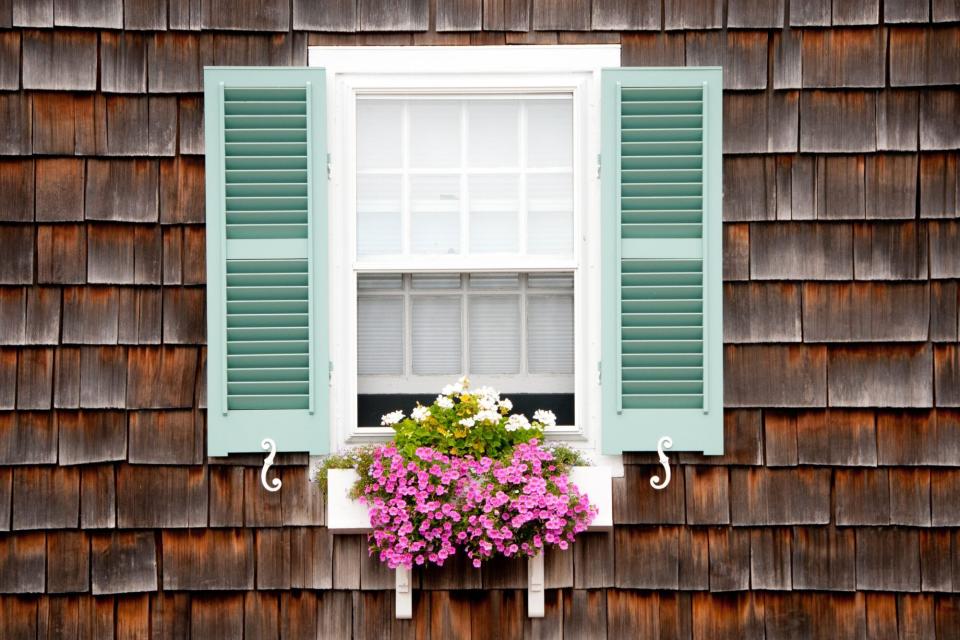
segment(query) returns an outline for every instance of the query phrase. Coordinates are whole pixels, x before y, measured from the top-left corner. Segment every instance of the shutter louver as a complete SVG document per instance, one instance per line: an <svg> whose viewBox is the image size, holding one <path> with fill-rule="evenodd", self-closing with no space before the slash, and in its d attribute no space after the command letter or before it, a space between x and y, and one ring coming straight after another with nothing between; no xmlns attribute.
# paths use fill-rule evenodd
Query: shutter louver
<svg viewBox="0 0 960 640"><path fill-rule="evenodd" d="M720 70L696 69L623 69L604 71L603 189L604 193L604 318L603 323L604 451L653 450L660 435L671 435L675 450L722 450L722 394L720 282Z"/></svg>
<svg viewBox="0 0 960 640"><path fill-rule="evenodd" d="M325 77L321 69L206 69L206 85L208 272L208 414L210 455L221 455L228 452L260 451L260 438L272 437L280 450L320 452L327 450L326 386L327 382L325 274L326 252L326 174L316 170L325 163L324 110Z"/></svg>

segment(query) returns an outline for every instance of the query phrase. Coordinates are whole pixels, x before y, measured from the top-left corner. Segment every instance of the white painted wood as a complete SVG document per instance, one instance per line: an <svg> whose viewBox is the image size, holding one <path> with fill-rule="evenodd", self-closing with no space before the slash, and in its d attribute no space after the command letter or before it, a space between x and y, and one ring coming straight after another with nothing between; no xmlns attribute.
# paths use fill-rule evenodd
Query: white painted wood
<svg viewBox="0 0 960 640"><path fill-rule="evenodd" d="M395 617L398 619L412 619L412 588L410 580L411 571L401 566L395 570L395 576L396 580L395 585Z"/></svg>
<svg viewBox="0 0 960 640"><path fill-rule="evenodd" d="M370 531L371 527L367 507L356 500L351 499L349 495L351 488L358 478L357 472L353 469L329 469L328 473L327 512L326 523L331 534L365 533Z"/></svg>
<svg viewBox="0 0 960 640"><path fill-rule="evenodd" d="M613 523L612 512L612 474L614 469L610 466L604 465L600 466L580 466L572 467L569 476L571 482L576 485L578 489L589 497L591 504L597 507L598 513L588 529L590 531L607 531L612 530Z"/></svg>
<svg viewBox="0 0 960 640"><path fill-rule="evenodd" d="M528 559L528 617L535 618L542 618L545 614L545 581L544 558L542 552Z"/></svg>

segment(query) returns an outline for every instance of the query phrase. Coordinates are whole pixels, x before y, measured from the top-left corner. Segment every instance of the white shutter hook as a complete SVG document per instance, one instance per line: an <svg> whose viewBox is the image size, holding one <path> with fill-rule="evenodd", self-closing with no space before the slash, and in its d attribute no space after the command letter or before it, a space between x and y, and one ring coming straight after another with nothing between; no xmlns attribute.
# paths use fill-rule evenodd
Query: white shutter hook
<svg viewBox="0 0 960 640"><path fill-rule="evenodd" d="M671 480L671 471L668 458L664 451L664 448L671 448L673 444L672 439L668 436L663 436L658 440L657 449L660 464L663 465L665 477L662 483L658 474L651 477L650 482L651 486L656 490L662 490L667 487Z"/></svg>
<svg viewBox="0 0 960 640"><path fill-rule="evenodd" d="M282 481L278 478L273 478L268 484L267 475L269 469L273 463L276 455L276 444L274 440L269 438L264 438L261 443L261 447L269 452L264 461L263 467L261 471L261 482L263 486L267 491L274 492L278 491L282 485Z"/></svg>

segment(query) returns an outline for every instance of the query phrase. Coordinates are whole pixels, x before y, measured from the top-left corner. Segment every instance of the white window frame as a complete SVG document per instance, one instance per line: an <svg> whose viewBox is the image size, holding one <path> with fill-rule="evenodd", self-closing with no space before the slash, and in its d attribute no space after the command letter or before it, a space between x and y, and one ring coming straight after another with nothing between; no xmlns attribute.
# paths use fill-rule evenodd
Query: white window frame
<svg viewBox="0 0 960 640"><path fill-rule="evenodd" d="M599 183L601 68L620 66L620 45L530 45L457 47L429 46L379 47L309 47L309 65L326 68L328 149L330 268L329 272L331 377L331 449L335 450L390 437L392 428L357 428L356 423L357 372L356 367L356 272L575 271L575 424L548 429L550 439L563 440L582 449L599 463L601 403L599 380L600 342L600 187ZM502 268L491 267L489 256L459 256L366 260L356 263L355 169L356 101L358 93L432 93L448 94L565 92L573 95L574 141L574 251L572 260L526 255Z"/></svg>

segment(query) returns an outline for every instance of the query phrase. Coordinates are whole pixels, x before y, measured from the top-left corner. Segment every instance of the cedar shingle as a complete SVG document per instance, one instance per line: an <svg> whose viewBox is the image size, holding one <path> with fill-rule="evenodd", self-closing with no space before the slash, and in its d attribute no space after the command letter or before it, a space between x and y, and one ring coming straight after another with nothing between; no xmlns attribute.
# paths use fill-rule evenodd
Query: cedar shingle
<svg viewBox="0 0 960 640"><path fill-rule="evenodd" d="M0 464L11 465L36 464L56 463L57 429L50 412L19 412L0 412ZM0 508L7 506L0 499ZM5 520L5 515L0 520Z"/></svg>
<svg viewBox="0 0 960 640"><path fill-rule="evenodd" d="M723 25L723 2L719 0L708 0L704 1L690 0L664 0L664 29L669 30L692 29L720 29Z"/></svg>
<svg viewBox="0 0 960 640"><path fill-rule="evenodd" d="M606 608L606 593L598 590L591 591L577 589L569 591L565 591L563 604L564 622L563 635L568 638L581 638L585 640L605 640L607 627Z"/></svg>
<svg viewBox="0 0 960 640"><path fill-rule="evenodd" d="M125 413L117 411L82 411L78 412L58 412L57 421L59 432L59 464L82 464L109 461L122 460L126 457L127 443L127 417Z"/></svg>
<svg viewBox="0 0 960 640"><path fill-rule="evenodd" d="M878 463L884 465L936 465L955 466L960 464L960 414L945 410L929 412L919 412L879 413L877 424L878 452Z"/></svg>
<svg viewBox="0 0 960 640"><path fill-rule="evenodd" d="M123 0L101 0L97 2L87 2L83 0L56 0L54 7L54 23L58 26L87 27L94 27L112 29L121 29L123 25Z"/></svg>
<svg viewBox="0 0 960 640"><path fill-rule="evenodd" d="M724 220L731 222L772 220L776 218L776 204L777 190L775 181L776 165L774 158L761 156L739 156L726 158L723 164Z"/></svg>
<svg viewBox="0 0 960 640"><path fill-rule="evenodd" d="M480 31L482 27L482 0L440 0L436 6L436 31L440 32L449 31Z"/></svg>
<svg viewBox="0 0 960 640"><path fill-rule="evenodd" d="M824 594L795 592L791 593L766 594L764 598L764 609L766 629L766 638L773 640L785 640L791 638L823 638L827 637L848 638L866 638L865 600L863 596L858 594Z"/></svg>
<svg viewBox="0 0 960 640"><path fill-rule="evenodd" d="M55 359L54 408L79 408L80 384L80 350L76 348L68 348L62 347L56 350Z"/></svg>
<svg viewBox="0 0 960 640"><path fill-rule="evenodd" d="M45 588L45 537L43 532L25 534L0 536L0 593L43 593ZM11 626L4 625L5 633L11 633ZM6 602L13 598L4 598ZM13 620L6 621L12 625Z"/></svg>
<svg viewBox="0 0 960 640"><path fill-rule="evenodd" d="M203 154L204 150L203 109L201 98L192 96L182 96L178 100L179 140L179 153L184 154Z"/></svg>
<svg viewBox="0 0 960 640"><path fill-rule="evenodd" d="M360 587L361 591L382 590L393 588L395 584L395 576L384 563L380 562L378 558L362 551L359 557ZM501 588L515 588L522 580L525 585L525 579L520 579L520 574L526 575L526 565L519 559L508 559L503 562L495 563L491 566L485 566L480 572L482 580L491 573L496 573L503 581ZM488 586L485 580L482 585L486 588L497 588Z"/></svg>
<svg viewBox="0 0 960 640"><path fill-rule="evenodd" d="M709 588L709 540L708 529L702 528L682 527L679 532L680 544L679 577L679 587L683 590L705 590Z"/></svg>
<svg viewBox="0 0 960 640"><path fill-rule="evenodd" d="M885 0L883 14L884 22L889 23L914 22L928 22L930 18L930 8L928 3L915 2L915 0Z"/></svg>
<svg viewBox="0 0 960 640"><path fill-rule="evenodd" d="M293 61L291 56L293 39L287 35L279 36L266 36L247 34L218 34L213 36L212 43L213 64L220 66L289 66ZM202 40L205 49L203 52L204 56L209 56L208 46L209 40ZM210 63L204 60L205 65Z"/></svg>
<svg viewBox="0 0 960 640"><path fill-rule="evenodd" d="M957 6L955 0L932 0L932 18L934 22L947 22L960 20L960 6Z"/></svg>
<svg viewBox="0 0 960 640"><path fill-rule="evenodd" d="M24 344L25 338L26 305L26 289L20 287L0 288L0 344L9 345L19 345Z"/></svg>
<svg viewBox="0 0 960 640"><path fill-rule="evenodd" d="M161 340L161 292L159 288L153 289L138 289L122 288L119 294L119 343L124 344L159 344Z"/></svg>
<svg viewBox="0 0 960 640"><path fill-rule="evenodd" d="M220 467L210 466L209 510L210 526L215 527L234 527L243 525L244 487L244 469L240 467ZM155 412L162 416L168 412Z"/></svg>
<svg viewBox="0 0 960 640"><path fill-rule="evenodd" d="M613 478L613 519L615 524L683 524L685 519L683 474L673 469L672 482L662 491L650 491L649 478L658 472L662 474L662 467L651 465L625 465L623 478Z"/></svg>
<svg viewBox="0 0 960 640"><path fill-rule="evenodd" d="M763 411L765 463L768 467L797 466L798 462L797 412L783 412Z"/></svg>
<svg viewBox="0 0 960 640"><path fill-rule="evenodd" d="M749 224L723 224L723 281L745 280L749 279Z"/></svg>
<svg viewBox="0 0 960 640"><path fill-rule="evenodd" d="M879 0L855 0L857 1L839 2L834 2L832 9L832 21L834 25L870 25L877 24L879 20Z"/></svg>
<svg viewBox="0 0 960 640"><path fill-rule="evenodd" d="M865 203L866 217L888 219L903 218L912 219L916 218L916 200L918 160L916 155L877 155L866 158L865 177L866 199Z"/></svg>
<svg viewBox="0 0 960 640"><path fill-rule="evenodd" d="M370 0L357 0L358 8L358 30L379 32L390 31L426 31L429 27L429 8L427 0L396 1L386 2Z"/></svg>
<svg viewBox="0 0 960 640"><path fill-rule="evenodd" d="M794 284L753 282L740 284L723 284L723 340L728 343L753 342L800 342L800 287Z"/></svg>
<svg viewBox="0 0 960 640"><path fill-rule="evenodd" d="M254 638L275 639L279 638L279 595L274 593L248 592L244 594L243 631L243 637Z"/></svg>
<svg viewBox="0 0 960 640"><path fill-rule="evenodd" d="M919 164L920 170L920 217L925 218L945 218L960 217L960 167L957 154L934 153L921 155Z"/></svg>
<svg viewBox="0 0 960 640"><path fill-rule="evenodd" d="M960 326L960 318L958 318L958 308L960 308L960 291L958 291L958 283L954 281L933 281L931 285L931 317L930 340L937 342L957 342Z"/></svg>
<svg viewBox="0 0 960 640"><path fill-rule="evenodd" d="M960 131L956 128L957 113L960 113L960 91L952 90L927 90L920 96L920 150L929 150L954 149L960 148Z"/></svg>
<svg viewBox="0 0 960 640"><path fill-rule="evenodd" d="M36 160L36 221L78 221L83 219L83 195L85 175L85 163L80 159L58 158Z"/></svg>
<svg viewBox="0 0 960 640"><path fill-rule="evenodd" d="M85 199L85 215L86 219L143 222L152 222L157 220L158 212L158 187L159 173L157 161L148 160L89 160L87 166L87 179Z"/></svg>
<svg viewBox="0 0 960 640"><path fill-rule="evenodd" d="M592 4L592 12L591 29L598 31L608 30L617 31L659 30L661 26L660 3L653 0L595 0Z"/></svg>
<svg viewBox="0 0 960 640"><path fill-rule="evenodd" d="M51 408L53 385L53 371L54 357L52 349L42 348L29 348L20 350L18 361L17 390L17 408L21 410L42 410Z"/></svg>
<svg viewBox="0 0 960 640"><path fill-rule="evenodd" d="M23 27L53 27L53 0L13 0L12 13L12 25Z"/></svg>
<svg viewBox="0 0 960 640"><path fill-rule="evenodd" d="M795 527L792 543L793 556L792 567L794 589L833 591L852 591L856 589L856 549L854 529L838 529L831 525L826 527Z"/></svg>
<svg viewBox="0 0 960 640"><path fill-rule="evenodd" d="M900 613L898 617L898 626L900 638L916 638L925 640L935 638L934 607L934 601L932 596L926 595L898 594L898 609ZM934 6L936 6L936 0L934 0Z"/></svg>
<svg viewBox="0 0 960 640"><path fill-rule="evenodd" d="M857 562L857 588L863 590L902 591L919 591L921 586L920 579L920 559L919 538L917 530L876 528L857 528L856 532Z"/></svg>
<svg viewBox="0 0 960 640"><path fill-rule="evenodd" d="M130 413L129 440L129 462L137 464L190 464L202 461L202 451L197 451L198 439L193 411L168 411L136 411ZM213 476L211 472L211 495L213 492Z"/></svg>
<svg viewBox="0 0 960 640"><path fill-rule="evenodd" d="M279 528L255 530L256 589L290 589L291 564L290 551L290 530Z"/></svg>
<svg viewBox="0 0 960 640"><path fill-rule="evenodd" d="M304 638L319 637L319 627L318 598L315 593L305 592L282 592L280 596L280 632L281 638ZM350 623L345 628L338 626L334 631L341 637L351 637L350 634L344 635L344 630L352 628L352 617ZM371 636L384 630L381 624L375 631L371 630ZM343 613L338 612L337 623L343 623ZM324 632L328 627L324 626Z"/></svg>
<svg viewBox="0 0 960 640"><path fill-rule="evenodd" d="M864 411L835 411L802 412L797 415L796 432L798 460L799 464L858 466L877 466L877 446L874 413Z"/></svg>
<svg viewBox="0 0 960 640"><path fill-rule="evenodd" d="M920 531L921 581L921 586L924 591L953 591L958 575L952 559L956 557L955 552L957 537L956 532L946 529Z"/></svg>
<svg viewBox="0 0 960 640"><path fill-rule="evenodd" d="M0 225L0 255L4 255L4 259L0 261L0 284L28 284L33 283L34 243L32 226L27 225Z"/></svg>
<svg viewBox="0 0 960 640"><path fill-rule="evenodd" d="M691 525L715 525L726 524L730 523L728 489L728 468L722 466L708 467L686 466L684 469L685 475L687 523Z"/></svg>
<svg viewBox="0 0 960 640"><path fill-rule="evenodd" d="M0 221L8 222L32 222L34 218L34 162L30 160L0 160L0 190L4 195L3 201L0 205Z"/></svg>
<svg viewBox="0 0 960 640"><path fill-rule="evenodd" d="M683 66L685 62L685 40L683 34L658 33L649 34L645 33L624 33L621 39L621 61L624 66Z"/></svg>
<svg viewBox="0 0 960 640"><path fill-rule="evenodd" d="M14 349L0 349L0 409L15 409L15 403L16 381L17 375L17 351Z"/></svg>
<svg viewBox="0 0 960 640"><path fill-rule="evenodd" d="M20 60L21 38L19 31L8 31L0 34L0 89L7 90L15 90L19 89L20 73Z"/></svg>
<svg viewBox="0 0 960 640"><path fill-rule="evenodd" d="M827 349L820 347L743 345L745 346L727 346L724 351L725 361L724 391L725 407L748 407L825 406L827 398ZM764 375L758 378L757 371L762 371Z"/></svg>
<svg viewBox="0 0 960 640"><path fill-rule="evenodd" d="M307 467L288 467L283 469L281 473L285 489L281 491L283 522L284 526L319 526L324 524L325 514L324 496L317 486L309 480L309 473Z"/></svg>
<svg viewBox="0 0 960 640"><path fill-rule="evenodd" d="M780 28L784 26L784 0L773 0L769 2L758 2L754 0L730 0L727 9L727 27L732 28Z"/></svg>
<svg viewBox="0 0 960 640"><path fill-rule="evenodd" d="M750 241L750 256L751 278L758 280L780 279L795 280L847 280L853 277L853 234L851 225L816 223L778 223L751 224Z"/></svg>
<svg viewBox="0 0 960 640"><path fill-rule="evenodd" d="M163 347L142 347L130 349L127 382L127 407L132 408L192 408L197 368L197 351L193 348Z"/></svg>
<svg viewBox="0 0 960 640"><path fill-rule="evenodd" d="M0 468L0 531L9 531L11 526L10 519L10 508L12 496L12 469L8 467Z"/></svg>
<svg viewBox="0 0 960 640"><path fill-rule="evenodd" d="M120 465L117 476L117 502L118 524L123 528L195 527L206 525L208 499L207 476L205 468L196 467L142 466Z"/></svg>
<svg viewBox="0 0 960 640"><path fill-rule="evenodd" d="M335 535L332 540L332 568L333 580L332 584L334 589L360 590L360 560L361 546L360 535ZM430 575L433 583L444 581L457 577L457 573L450 571L451 562L446 564L447 569L435 569L424 577ZM458 577L467 580L473 576L471 572ZM476 587L480 585L480 577L478 572L475 577ZM423 588L437 588L426 584ZM466 567L462 569L467 572Z"/></svg>
<svg viewBox="0 0 960 640"><path fill-rule="evenodd" d="M768 525L825 524L830 521L830 471L826 469L740 469L731 469L731 520L734 525Z"/></svg>
<svg viewBox="0 0 960 640"><path fill-rule="evenodd" d="M42 287L34 287L27 290L25 340L25 344L57 344L60 333L60 321L61 293L58 288Z"/></svg>
<svg viewBox="0 0 960 640"><path fill-rule="evenodd" d="M330 2L318 3L307 0L294 0L292 10L292 23L294 31L307 30L330 32L351 32L356 30L357 24L357 9L355 0L335 0Z"/></svg>
<svg viewBox="0 0 960 640"><path fill-rule="evenodd" d="M157 30L162 31L167 28L167 0L124 0L124 8L123 17L125 30Z"/></svg>
<svg viewBox="0 0 960 640"><path fill-rule="evenodd" d="M952 345L936 345L934 356L934 371L936 403L938 407L960 407L960 347Z"/></svg>
<svg viewBox="0 0 960 640"><path fill-rule="evenodd" d="M792 533L790 529L770 528L761 528L750 531L750 584L753 589L766 590L790 590L792 586L792 572L791 545Z"/></svg>
<svg viewBox="0 0 960 640"><path fill-rule="evenodd" d="M224 640L243 637L244 627L244 594L197 594L191 598L190 631L191 637L205 638L211 640Z"/></svg>
<svg viewBox="0 0 960 640"><path fill-rule="evenodd" d="M162 252L163 257L162 276L163 284L172 285L182 284L183 278L183 227L177 226L167 226L162 228L162 241L163 245Z"/></svg>
<svg viewBox="0 0 960 640"><path fill-rule="evenodd" d="M94 91L97 85L97 34L91 32L59 30L57 31L24 31L23 36L23 89L35 89Z"/></svg>
<svg viewBox="0 0 960 640"><path fill-rule="evenodd" d="M150 617L149 612L149 598L147 594L143 594L116 598L116 633L119 638L145 638L149 632Z"/></svg>
<svg viewBox="0 0 960 640"><path fill-rule="evenodd" d="M819 216L816 211L817 203L817 175L816 171L817 163L815 156L788 156L778 159L777 165L778 169L777 185L778 193L778 205L777 218L784 220L788 219L799 220L812 220Z"/></svg>
<svg viewBox="0 0 960 640"><path fill-rule="evenodd" d="M165 344L205 344L206 322L206 305L205 290L201 288L184 288L165 288L163 298L163 336Z"/></svg>
<svg viewBox="0 0 960 640"><path fill-rule="evenodd" d="M332 571L333 565L333 538L326 528L316 527L300 527L290 529L291 578L291 587L295 589L331 589L333 577Z"/></svg>
<svg viewBox="0 0 960 640"><path fill-rule="evenodd" d="M202 66L199 53L199 38L191 34L165 32L154 34L149 43L147 60L149 92L157 93L201 92L203 88L202 73ZM171 11L171 28L175 28L173 24L173 11Z"/></svg>
<svg viewBox="0 0 960 640"><path fill-rule="evenodd" d="M772 34L773 78L773 89L799 89L802 85L802 32L787 29Z"/></svg>
<svg viewBox="0 0 960 640"><path fill-rule="evenodd" d="M698 593L692 595L692 637L697 640L736 640L742 638L764 638L764 602L758 594L748 593L715 594Z"/></svg>
<svg viewBox="0 0 960 640"><path fill-rule="evenodd" d="M7 155L26 155L32 153L32 119L31 96L25 93L7 92L9 93L0 93L0 117L7 126L0 128L0 153Z"/></svg>
<svg viewBox="0 0 960 640"><path fill-rule="evenodd" d="M254 31L287 31L290 26L290 4L283 0L248 0L241 2L222 0L207 0L202 4L201 15L201 25L203 29Z"/></svg>
<svg viewBox="0 0 960 640"><path fill-rule="evenodd" d="M750 588L750 534L748 530L732 528L710 528L709 533L710 580L710 590L714 592L727 591L744 591Z"/></svg>
<svg viewBox="0 0 960 640"><path fill-rule="evenodd" d="M94 595L152 591L156 591L158 586L155 533L147 531L142 532L119 532L92 536L91 545L91 590Z"/></svg>
<svg viewBox="0 0 960 640"><path fill-rule="evenodd" d="M613 532L585 532L578 535L573 545L574 567L574 589L596 589L613 586L614 574L614 555Z"/></svg>
<svg viewBox="0 0 960 640"><path fill-rule="evenodd" d="M874 151L877 145L876 134L876 92L862 91L832 92L814 90L802 92L800 99L800 152L853 152Z"/></svg>
<svg viewBox="0 0 960 640"><path fill-rule="evenodd" d="M960 54L957 50L960 45L960 27L934 28L903 27L890 29L890 86L947 85L960 83L960 71L957 67L960 62Z"/></svg>
<svg viewBox="0 0 960 640"><path fill-rule="evenodd" d="M960 221L952 221L950 222L933 222L928 225L930 245L930 278L960 278L960 253L956 249L960 244Z"/></svg>
<svg viewBox="0 0 960 640"><path fill-rule="evenodd" d="M628 637L647 638L659 637L659 594L627 590L609 590L607 594L607 626L609 638L624 638ZM544 632L536 635L527 634L527 637L559 637L559 630L555 633ZM548 594L547 598L548 604L551 598Z"/></svg>
<svg viewBox="0 0 960 640"><path fill-rule="evenodd" d="M38 601L37 620L37 633L39 638L58 637L78 637L80 619L80 599L76 597L64 596L50 596Z"/></svg>
<svg viewBox="0 0 960 640"><path fill-rule="evenodd" d="M724 139L724 153L758 153L795 152L797 148L798 126L798 92L788 91L784 92L758 92L728 93L724 95L723 121Z"/></svg>
<svg viewBox="0 0 960 640"><path fill-rule="evenodd" d="M282 500L280 492L269 492L261 490L259 469L247 468L244 475L244 525L248 527L278 527L283 525L282 512Z"/></svg>
<svg viewBox="0 0 960 640"><path fill-rule="evenodd" d="M917 283L807 283L803 289L803 333L805 342L890 342L927 340L930 317L929 286Z"/></svg>
<svg viewBox="0 0 960 640"><path fill-rule="evenodd" d="M899 223L857 224L854 228L853 252L854 256L854 275L857 280L927 280L927 227L913 222Z"/></svg>
<svg viewBox="0 0 960 640"><path fill-rule="evenodd" d="M37 154L83 155L95 153L97 127L94 97L64 93L36 93L31 95L33 104L33 151Z"/></svg>
<svg viewBox="0 0 960 640"><path fill-rule="evenodd" d="M614 530L615 550L615 586L622 588L659 589L678 589L679 553L678 527L619 527Z"/></svg>
<svg viewBox="0 0 960 640"><path fill-rule="evenodd" d="M724 456L705 456L697 453L683 452L679 453L680 464L719 465L762 465L761 434L761 410L737 410L727 409L724 414Z"/></svg>
<svg viewBox="0 0 960 640"><path fill-rule="evenodd" d="M177 157L174 161L164 161L160 163L160 223L203 223L205 219L204 180L204 164L202 158Z"/></svg>
<svg viewBox="0 0 960 640"><path fill-rule="evenodd" d="M334 589L345 588L360 589L360 558L367 553L366 535L346 536L338 535L333 538L333 585ZM442 568L431 567L429 571L421 572L422 588L426 590L482 589L482 573L474 570L465 554L458 554L447 560Z"/></svg>
<svg viewBox="0 0 960 640"><path fill-rule="evenodd" d="M937 637L944 638L949 637L954 634L956 629L960 628L960 602L955 598L939 598L936 603L936 621Z"/></svg>
<svg viewBox="0 0 960 640"><path fill-rule="evenodd" d="M199 30L201 27L201 4L192 0L169 0L169 28L172 30Z"/></svg>
<svg viewBox="0 0 960 640"><path fill-rule="evenodd" d="M135 284L160 284L162 271L162 233L160 227L155 225L147 226L139 225L134 228L134 259L133 276Z"/></svg>
<svg viewBox="0 0 960 640"><path fill-rule="evenodd" d="M803 33L802 44L802 72L804 88L857 87L883 87L885 82L886 36L883 28L869 29L850 29L808 30Z"/></svg>
<svg viewBox="0 0 960 640"><path fill-rule="evenodd" d="M97 465L81 467L81 499L80 526L85 529L99 529L114 528L116 524L116 484L114 467L110 465Z"/></svg>
<svg viewBox="0 0 960 640"><path fill-rule="evenodd" d="M68 225L37 225L37 282L44 283L80 284L86 282L87 248L87 237L85 225L70 224ZM22 227L23 231L30 232L29 227ZM30 260L30 271L32 271L32 254ZM4 231L0 230L0 241ZM31 249L29 245L20 249ZM24 238L25 242L33 243Z"/></svg>
<svg viewBox="0 0 960 640"><path fill-rule="evenodd" d="M82 531L58 531L47 533L46 542L47 565L46 570L47 593L60 593L87 592L89 588L90 543L87 534Z"/></svg>
<svg viewBox="0 0 960 640"><path fill-rule="evenodd" d="M104 137L98 149L99 155L110 156L169 156L175 153L176 139L177 102L175 97L157 96L118 96L104 96L97 104L99 112L103 115L99 118L104 124Z"/></svg>
<svg viewBox="0 0 960 640"><path fill-rule="evenodd" d="M66 287L63 293L63 332L61 340L62 344L118 344L118 290L114 287Z"/></svg>
<svg viewBox="0 0 960 640"><path fill-rule="evenodd" d="M890 489L887 469L857 470L835 469L835 494L836 508L835 521L838 526L859 525L886 525L890 523Z"/></svg>
<svg viewBox="0 0 960 640"><path fill-rule="evenodd" d="M838 407L931 407L933 400L932 370L933 360L930 344L875 347L832 347L828 354L828 369L830 406Z"/></svg>
<svg viewBox="0 0 960 640"><path fill-rule="evenodd" d="M897 606L896 597L892 594L867 593L865 597L865 614L867 629L867 637L872 639L889 638L899 638L897 627Z"/></svg>
<svg viewBox="0 0 960 640"><path fill-rule="evenodd" d="M532 19L532 26L534 31L545 31L564 30L568 31L589 30L591 13L589 4L570 0L533 0Z"/></svg>
<svg viewBox="0 0 960 640"><path fill-rule="evenodd" d="M100 90L106 93L147 93L147 39L139 33L114 33L106 32L100 35Z"/></svg>
<svg viewBox="0 0 960 640"><path fill-rule="evenodd" d="M725 33L717 31L708 32L691 32L686 34L686 64L690 66L724 66L724 89L731 90L765 89L767 78L767 33L762 31Z"/></svg>
<svg viewBox="0 0 960 640"><path fill-rule="evenodd" d="M915 91L889 89L878 93L877 112L877 150L908 151L915 151L918 147L919 109L919 93Z"/></svg>
<svg viewBox="0 0 960 640"><path fill-rule="evenodd" d="M816 191L815 209L817 219L861 219L865 217L865 161L863 156L819 156L816 161Z"/></svg>
<svg viewBox="0 0 960 640"><path fill-rule="evenodd" d="M525 31L529 28L530 20L530 3L526 0L484 0L483 11L483 28L487 31Z"/></svg>
<svg viewBox="0 0 960 640"><path fill-rule="evenodd" d="M929 527L931 523L931 471L927 469L894 468L889 470L890 498L890 523L899 525Z"/></svg>
<svg viewBox="0 0 960 640"><path fill-rule="evenodd" d="M26 529L43 529L76 528L78 523L79 507L79 472L77 468L61 467L16 467L13 473L13 498L12 525L13 530Z"/></svg>
<svg viewBox="0 0 960 640"><path fill-rule="evenodd" d="M79 406L86 408L125 408L127 356L126 349L119 347L103 347L83 347L80 351L80 385Z"/></svg>

